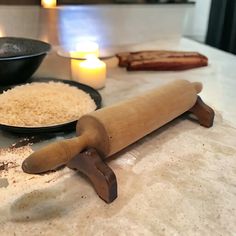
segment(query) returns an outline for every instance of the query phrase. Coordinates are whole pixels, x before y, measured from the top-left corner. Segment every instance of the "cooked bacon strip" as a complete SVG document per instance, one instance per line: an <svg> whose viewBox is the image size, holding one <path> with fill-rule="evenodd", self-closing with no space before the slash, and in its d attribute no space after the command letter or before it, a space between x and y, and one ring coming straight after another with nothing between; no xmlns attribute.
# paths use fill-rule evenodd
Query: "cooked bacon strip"
<svg viewBox="0 0 236 236"><path fill-rule="evenodd" d="M146 51L130 52L125 52L117 54L119 61L119 67L127 67L127 70L183 70L198 67L205 66L209 63L207 57L197 52L172 51L162 50L158 50L154 51Z"/></svg>
<svg viewBox="0 0 236 236"><path fill-rule="evenodd" d="M207 59L200 57L194 56L196 57L185 57L159 58L151 60L136 61L132 61L128 64L127 69L127 70L131 71L138 70L149 70L153 71L172 70L183 70L200 67L209 65Z"/></svg>

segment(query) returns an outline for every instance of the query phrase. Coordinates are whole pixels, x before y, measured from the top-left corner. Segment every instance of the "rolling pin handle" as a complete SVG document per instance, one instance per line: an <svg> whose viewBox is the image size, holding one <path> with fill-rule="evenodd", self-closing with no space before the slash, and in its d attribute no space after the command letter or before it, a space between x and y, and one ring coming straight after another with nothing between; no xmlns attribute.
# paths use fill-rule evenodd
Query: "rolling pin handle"
<svg viewBox="0 0 236 236"><path fill-rule="evenodd" d="M205 127L209 128L213 126L214 118L215 114L213 109L204 103L200 97L201 96L198 96L195 105L188 111L197 117L199 124Z"/></svg>
<svg viewBox="0 0 236 236"><path fill-rule="evenodd" d="M56 169L64 165L71 159L86 148L87 146L87 138L86 134L77 137L52 143L45 147L33 153L23 161L22 166L23 171L26 173L33 174L37 174L42 173Z"/></svg>
<svg viewBox="0 0 236 236"><path fill-rule="evenodd" d="M105 202L110 203L117 198L117 182L116 177L114 173L110 167L103 161L103 159L94 148L90 148L79 154L72 159L67 163L67 167L81 172L88 177L100 198L104 200Z"/></svg>

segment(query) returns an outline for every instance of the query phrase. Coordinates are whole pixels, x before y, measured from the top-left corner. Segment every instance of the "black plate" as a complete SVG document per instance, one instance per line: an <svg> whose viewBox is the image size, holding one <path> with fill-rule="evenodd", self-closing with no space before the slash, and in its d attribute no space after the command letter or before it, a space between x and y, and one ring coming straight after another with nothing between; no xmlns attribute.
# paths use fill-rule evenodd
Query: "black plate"
<svg viewBox="0 0 236 236"><path fill-rule="evenodd" d="M40 133L63 132L67 131L74 130L77 122L77 120L72 120L74 121L69 121L65 123L62 123L48 126L34 127L26 127L14 126L2 124L0 124L0 128L6 131L10 132L27 134ZM37 82L50 82L48 81L62 82L69 85L74 86L84 91L89 94L94 101L97 107L96 109L102 108L101 107L101 103L102 99L100 94L94 89L86 85L73 81L56 79L52 78L33 78L26 82L28 83ZM13 88L15 86L7 86L3 87L0 87L0 93L9 89Z"/></svg>

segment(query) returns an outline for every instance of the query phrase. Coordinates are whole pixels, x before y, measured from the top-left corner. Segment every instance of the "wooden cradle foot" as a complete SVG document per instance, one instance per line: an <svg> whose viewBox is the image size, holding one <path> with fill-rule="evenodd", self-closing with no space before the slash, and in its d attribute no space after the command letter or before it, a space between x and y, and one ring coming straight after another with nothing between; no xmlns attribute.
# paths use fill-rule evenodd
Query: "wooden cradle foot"
<svg viewBox="0 0 236 236"><path fill-rule="evenodd" d="M189 112L193 114L197 117L198 121L200 124L201 125L208 128L212 127L214 119L215 114L213 109L204 103L200 97L199 95L195 104L189 111Z"/></svg>
<svg viewBox="0 0 236 236"><path fill-rule="evenodd" d="M100 198L102 198L105 202L110 203L117 197L117 182L116 177L114 173L110 167L106 164L100 156L95 149L91 148L81 153L75 157L69 162L67 163L67 167L77 170L81 172L89 178L89 179L92 183L96 191Z"/></svg>

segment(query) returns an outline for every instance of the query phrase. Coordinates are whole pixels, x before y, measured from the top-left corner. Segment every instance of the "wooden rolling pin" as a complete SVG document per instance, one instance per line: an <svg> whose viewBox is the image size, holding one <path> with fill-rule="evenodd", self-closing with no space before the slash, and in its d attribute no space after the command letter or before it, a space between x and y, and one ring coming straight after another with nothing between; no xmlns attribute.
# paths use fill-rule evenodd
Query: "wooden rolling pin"
<svg viewBox="0 0 236 236"><path fill-rule="evenodd" d="M76 130L78 137L53 143L32 154L23 162L22 167L25 172L30 173L39 173L55 169L69 161L83 150L89 147L93 147L100 153L102 157L106 158L126 147L141 138L172 120L190 109L195 103L197 99L197 94L201 91L202 87L201 83L193 83L183 80L177 80L166 85L152 90L126 101L93 112L80 118L77 124Z"/></svg>

